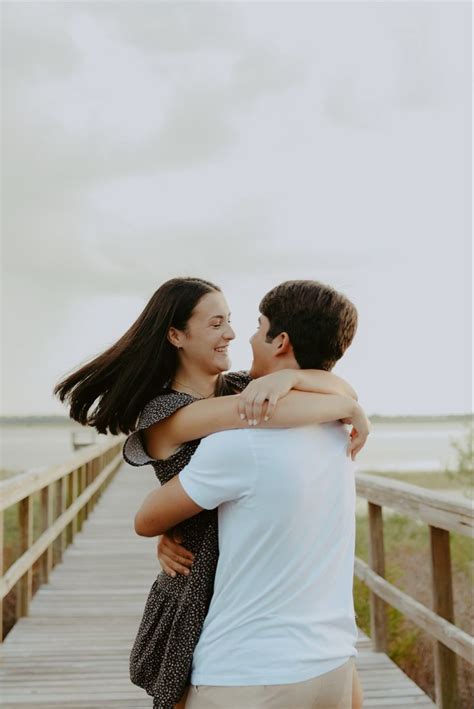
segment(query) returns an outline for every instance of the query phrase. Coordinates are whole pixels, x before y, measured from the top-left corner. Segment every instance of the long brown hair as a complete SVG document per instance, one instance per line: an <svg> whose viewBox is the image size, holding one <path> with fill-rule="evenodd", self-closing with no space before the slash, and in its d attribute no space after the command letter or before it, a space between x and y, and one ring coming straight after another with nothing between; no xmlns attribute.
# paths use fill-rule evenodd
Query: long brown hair
<svg viewBox="0 0 474 709"><path fill-rule="evenodd" d="M169 327L184 330L196 305L205 294L222 290L212 283L198 278L175 278L166 282L155 292L138 318L119 340L107 350L59 382L53 392L62 402L67 401L70 407L70 417L84 425L94 426L100 433L129 433L135 428L138 416L148 401L157 396L174 376L178 362L176 349L167 339ZM216 394L226 393L223 378L219 376L216 388Z"/></svg>

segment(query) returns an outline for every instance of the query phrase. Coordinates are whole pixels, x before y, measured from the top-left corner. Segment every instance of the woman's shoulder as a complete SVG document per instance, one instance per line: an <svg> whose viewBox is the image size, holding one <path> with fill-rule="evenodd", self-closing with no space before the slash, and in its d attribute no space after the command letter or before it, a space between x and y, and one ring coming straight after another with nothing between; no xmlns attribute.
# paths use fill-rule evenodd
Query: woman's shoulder
<svg viewBox="0 0 474 709"><path fill-rule="evenodd" d="M242 391L252 380L252 378L247 370L240 370L238 371L228 372L224 374L224 376L226 383L237 391Z"/></svg>
<svg viewBox="0 0 474 709"><path fill-rule="evenodd" d="M183 392L178 392L168 389L156 396L147 403L140 414L136 430L128 436L124 444L123 453L123 457L129 464L138 466L156 462L155 459L151 458L146 451L141 433L145 429L167 418L183 407L191 403L196 400L192 396Z"/></svg>
<svg viewBox="0 0 474 709"><path fill-rule="evenodd" d="M181 408L195 401L195 398L188 394L183 392L179 392L169 389L156 396L147 403L140 414L137 427L137 430L141 430L167 418Z"/></svg>

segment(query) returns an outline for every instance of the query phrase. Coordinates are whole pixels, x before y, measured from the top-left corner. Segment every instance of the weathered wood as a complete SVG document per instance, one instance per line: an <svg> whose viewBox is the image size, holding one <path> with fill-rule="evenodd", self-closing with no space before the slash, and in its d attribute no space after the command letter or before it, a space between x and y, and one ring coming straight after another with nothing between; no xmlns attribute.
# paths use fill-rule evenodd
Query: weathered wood
<svg viewBox="0 0 474 709"><path fill-rule="evenodd" d="M12 629L3 646L2 709L94 709L98 707L146 709L153 701L145 692L130 683L128 677L128 659L149 590L159 570L156 554L156 539L139 538L133 531L133 517L143 499L156 485L152 471L123 465L71 546L66 550L63 563L53 570L49 585L41 587L32 602L30 616ZM373 652L370 640L361 633L357 645L359 653L356 660L365 696L364 709L388 709L405 706L412 709L433 709L433 703L385 654Z"/></svg>
<svg viewBox="0 0 474 709"><path fill-rule="evenodd" d="M454 607L449 532L430 526L430 540L433 610L438 615L454 624ZM435 641L434 647L436 696L437 704L441 709L456 709L458 705L457 659L455 653L439 641Z"/></svg>
<svg viewBox="0 0 474 709"><path fill-rule="evenodd" d="M81 496L77 498L73 504L65 510L57 520L39 537L29 550L20 556L15 563L11 565L0 581L0 598L4 598L9 591L15 584L44 552L47 547L57 538L62 539L65 530L80 510L92 496L96 494L97 489L102 485L107 478L111 477L120 465L122 461L121 455L117 455L115 459L105 468L91 485Z"/></svg>
<svg viewBox="0 0 474 709"><path fill-rule="evenodd" d="M63 517L65 513L67 506L67 477L63 477L59 482L58 491L58 502L59 518ZM67 546L67 530L64 526L59 537L60 561L62 560L63 554Z"/></svg>
<svg viewBox="0 0 474 709"><path fill-rule="evenodd" d="M20 553L27 554L33 542L33 499L31 495L19 502L19 529ZM18 581L16 597L16 614L17 618L28 615L32 594L32 584L33 574L32 565L29 565L24 571L22 575L18 577Z"/></svg>
<svg viewBox="0 0 474 709"><path fill-rule="evenodd" d="M125 436L114 436L108 441L89 447L77 452L67 461L63 464L49 468L43 471L19 474L0 482L0 510L4 510L16 503L46 486L66 476L71 472L89 461L99 456L102 452L119 447L124 440Z"/></svg>
<svg viewBox="0 0 474 709"><path fill-rule="evenodd" d="M86 477L86 466L85 464L80 467L79 472L79 494L82 494L85 490L87 486ZM86 505L80 511L78 515L78 530L81 531L86 517Z"/></svg>
<svg viewBox="0 0 474 709"><path fill-rule="evenodd" d="M383 521L382 508L378 505L368 502L368 509L369 537L369 562L371 569L381 577L385 577L385 562ZM378 652L387 652L387 619L386 606L383 600L377 596L378 595L370 590L370 610L371 636L374 643L374 649Z"/></svg>
<svg viewBox="0 0 474 709"><path fill-rule="evenodd" d="M87 488L93 480L92 464L91 460L86 463L86 478ZM86 519L87 519L92 509L92 503L90 498L86 503L85 510Z"/></svg>
<svg viewBox="0 0 474 709"><path fill-rule="evenodd" d="M42 528L42 532L45 532L53 523L53 499L52 486L46 486L41 491L41 506ZM41 583L47 583L53 566L53 546L51 542L46 549L41 558Z"/></svg>
<svg viewBox="0 0 474 709"><path fill-rule="evenodd" d="M474 537L474 516L471 504L467 502L449 500L442 494L413 485L380 476L356 473L356 487L357 495L366 499L370 502L382 506L386 506L412 518L443 529Z"/></svg>
<svg viewBox="0 0 474 709"><path fill-rule="evenodd" d="M4 537L4 512L0 509L0 577L3 576L5 564L4 557L5 544ZM0 642L4 641L3 640L3 599L0 598Z"/></svg>
<svg viewBox="0 0 474 709"><path fill-rule="evenodd" d="M356 557L354 570L356 575L360 579L381 598L393 607L397 609L418 626L472 664L474 656L474 640L470 635L438 615L372 571L364 561Z"/></svg>

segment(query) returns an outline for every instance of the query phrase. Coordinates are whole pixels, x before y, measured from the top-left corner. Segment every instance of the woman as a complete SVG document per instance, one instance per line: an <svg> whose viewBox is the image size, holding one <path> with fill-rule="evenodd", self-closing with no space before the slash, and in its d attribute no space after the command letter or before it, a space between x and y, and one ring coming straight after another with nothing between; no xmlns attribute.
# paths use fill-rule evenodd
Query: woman
<svg viewBox="0 0 474 709"><path fill-rule="evenodd" d="M279 372L252 382L249 392L240 399L235 396L251 382L248 373L224 373L229 367L227 347L235 335L230 325L228 306L219 288L210 282L199 279L181 278L168 281L155 293L137 320L119 341L104 353L58 384L55 391L62 401L68 400L72 418L95 427L101 433L133 432L124 445L124 458L133 465L152 464L161 484L179 473L190 460L202 437L216 431L256 424L262 412L260 402L269 399L265 415L275 427L300 425L304 422L329 421L346 418L352 410L364 426L365 418L360 408L348 407L348 395L354 395L349 385L328 372L317 371ZM131 656L131 679L153 696L155 708L169 709L180 699L187 684L193 654L211 598L218 553L217 538L217 516L215 511L205 511L181 525L182 542L195 558L188 576L159 574L151 589ZM292 388L323 393L313 395L311 409L305 420L301 407L282 418L275 406L278 399ZM361 443L355 432L351 446L354 455ZM240 418L235 415L240 403Z"/></svg>

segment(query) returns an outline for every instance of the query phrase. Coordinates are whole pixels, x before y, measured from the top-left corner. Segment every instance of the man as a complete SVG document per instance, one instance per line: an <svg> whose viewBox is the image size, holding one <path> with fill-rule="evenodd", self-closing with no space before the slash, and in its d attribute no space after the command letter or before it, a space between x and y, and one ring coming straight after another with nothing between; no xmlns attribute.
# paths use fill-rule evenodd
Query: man
<svg viewBox="0 0 474 709"><path fill-rule="evenodd" d="M263 427L227 431L204 438L188 466L174 479L148 497L134 520L137 532L150 537L205 509L219 508L219 558L212 601L194 657L190 692L185 706L189 709L280 707L350 709L357 635L352 596L355 534L355 486L352 463L347 456L348 434L341 422L280 430ZM331 369L351 343L357 326L357 313L351 302L333 289L313 281L290 281L277 286L265 296L260 305L259 329L251 339L253 354L252 376L257 377L285 368Z"/></svg>

